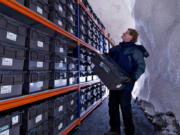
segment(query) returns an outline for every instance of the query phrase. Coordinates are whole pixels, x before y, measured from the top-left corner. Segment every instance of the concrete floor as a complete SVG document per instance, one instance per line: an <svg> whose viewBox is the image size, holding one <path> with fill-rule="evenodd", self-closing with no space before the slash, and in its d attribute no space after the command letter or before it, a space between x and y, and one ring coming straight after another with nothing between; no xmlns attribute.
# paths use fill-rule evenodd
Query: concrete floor
<svg viewBox="0 0 180 135"><path fill-rule="evenodd" d="M69 134L72 135L104 135L105 132L109 130L109 126L108 121L109 121L108 108L108 98L106 98L106 100L95 110L82 122L80 127L78 127ZM133 117L136 131L135 135L156 135L153 125L147 120L143 112L137 105L138 104L133 103L132 109L133 113ZM122 135L125 135L123 131L123 124L120 125L122 125L121 129ZM121 122L123 123L122 120Z"/></svg>

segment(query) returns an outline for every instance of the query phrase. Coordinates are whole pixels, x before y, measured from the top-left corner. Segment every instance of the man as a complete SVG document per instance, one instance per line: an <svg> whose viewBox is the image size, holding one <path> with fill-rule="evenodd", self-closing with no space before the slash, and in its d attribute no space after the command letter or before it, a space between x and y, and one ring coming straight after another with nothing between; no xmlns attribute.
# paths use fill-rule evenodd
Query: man
<svg viewBox="0 0 180 135"><path fill-rule="evenodd" d="M106 135L120 135L120 118L119 105L121 106L121 110L122 112L126 135L134 135L134 127L132 118L131 103L131 93L133 89L136 80L143 74L145 70L145 66L144 57L148 57L149 55L145 48L142 46L134 44L136 43L138 38L138 34L136 30L132 29L128 29L127 32L123 33L122 38L123 42L119 43L120 44L116 46L111 48L108 55L121 67L131 76L131 79L129 79L124 82L125 86L123 90L117 91L119 90L110 90L109 98L109 102L108 107L109 105L109 110L110 122L109 120L110 127L110 131L104 134Z"/></svg>

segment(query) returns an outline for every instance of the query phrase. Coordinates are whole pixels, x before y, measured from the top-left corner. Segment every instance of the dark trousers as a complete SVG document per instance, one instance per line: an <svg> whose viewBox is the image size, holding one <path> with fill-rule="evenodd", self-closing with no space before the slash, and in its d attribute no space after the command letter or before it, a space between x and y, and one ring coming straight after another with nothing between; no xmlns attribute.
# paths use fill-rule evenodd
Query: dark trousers
<svg viewBox="0 0 180 135"><path fill-rule="evenodd" d="M134 127L132 117L131 100L131 91L125 90L119 91L115 91L111 90L110 92L109 99L109 113L110 119L109 123L111 128L111 131L120 132L120 117L119 106L121 106L121 109L124 123L125 129L125 131L126 135L134 135Z"/></svg>

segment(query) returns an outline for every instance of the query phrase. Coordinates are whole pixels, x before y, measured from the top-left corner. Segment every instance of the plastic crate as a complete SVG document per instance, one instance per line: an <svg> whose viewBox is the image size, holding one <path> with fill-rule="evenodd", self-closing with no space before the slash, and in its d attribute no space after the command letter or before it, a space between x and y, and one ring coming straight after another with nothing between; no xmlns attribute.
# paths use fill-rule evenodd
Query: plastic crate
<svg viewBox="0 0 180 135"><path fill-rule="evenodd" d="M64 97L66 96L59 96L59 97L52 99L49 101L48 102L49 108L48 106L49 110L49 118L51 118L61 115L65 114L67 110L67 104L66 106L67 100L68 99Z"/></svg>
<svg viewBox="0 0 180 135"><path fill-rule="evenodd" d="M48 34L38 30L34 29L30 29L30 33L28 39L28 47L31 49L46 51L48 52L49 51L50 43L50 36Z"/></svg>
<svg viewBox="0 0 180 135"><path fill-rule="evenodd" d="M76 6L77 7L76 3L77 5L76 1L72 0L68 0L66 5L69 12L70 10L71 14L76 15L76 8L77 10Z"/></svg>
<svg viewBox="0 0 180 135"><path fill-rule="evenodd" d="M1 114L0 119L0 135L20 135L20 128L22 120L21 121L22 116L22 112L14 112L14 113L6 115L7 116L2 116Z"/></svg>
<svg viewBox="0 0 180 135"><path fill-rule="evenodd" d="M25 53L26 53L25 49L21 48L17 48L6 46L4 46L0 45L0 69L3 70L23 70L24 66Z"/></svg>
<svg viewBox="0 0 180 135"><path fill-rule="evenodd" d="M20 71L0 71L0 99L6 99L12 97L16 97L22 95L22 88L24 81L24 72Z"/></svg>
<svg viewBox="0 0 180 135"><path fill-rule="evenodd" d="M50 72L51 71L31 71L27 74L26 81L26 82L24 86L24 89L26 93L32 93L44 90L47 90L49 88Z"/></svg>
<svg viewBox="0 0 180 135"><path fill-rule="evenodd" d="M73 85L78 83L78 73L80 72L76 71L69 71L68 74L68 85Z"/></svg>
<svg viewBox="0 0 180 135"><path fill-rule="evenodd" d="M27 34L27 30L24 24L21 23L15 20L4 15L0 14L0 42L5 43L3 42L10 44L21 46L25 46L25 41Z"/></svg>
<svg viewBox="0 0 180 135"><path fill-rule="evenodd" d="M52 43L51 46L51 52L54 53L62 55L65 55L66 57L68 48L67 45L67 41L61 37L59 36L60 37L56 36L58 37L53 38L52 42L50 43Z"/></svg>
<svg viewBox="0 0 180 135"><path fill-rule="evenodd" d="M26 135L49 135L49 127L48 127L50 123L47 121L43 123L39 126L35 128L34 128L26 133Z"/></svg>
<svg viewBox="0 0 180 135"><path fill-rule="evenodd" d="M69 112L66 116L67 121L68 125L74 122L78 117L78 112Z"/></svg>
<svg viewBox="0 0 180 135"><path fill-rule="evenodd" d="M44 103L37 104L27 108L26 110L25 108L25 113L23 115L23 120L22 129L23 133L30 131L31 129L39 127L41 125L48 120L48 102L42 102Z"/></svg>
<svg viewBox="0 0 180 135"><path fill-rule="evenodd" d="M73 25L69 23L69 24L66 25L66 29L70 34L75 35L77 34L77 27L75 26L71 26Z"/></svg>
<svg viewBox="0 0 180 135"><path fill-rule="evenodd" d="M25 67L29 70L48 70L49 68L49 60L50 58L48 53L45 53L37 51L29 51L28 54L28 60L26 62L26 66L28 67Z"/></svg>
<svg viewBox="0 0 180 135"><path fill-rule="evenodd" d="M67 76L67 71L63 71L55 70L57 71L53 71L52 74L52 78L50 84L50 88L54 88L63 87L68 85L68 83L67 79L68 81Z"/></svg>
<svg viewBox="0 0 180 135"><path fill-rule="evenodd" d="M50 0L49 3L50 12L54 11L53 12L55 11L58 15L62 17L66 17L66 12L67 8L66 8L64 3L60 0L61 1L57 0Z"/></svg>
<svg viewBox="0 0 180 135"><path fill-rule="evenodd" d="M67 108L67 112L74 112L78 111L78 93L76 92L71 92L73 93L69 93L67 96L67 103L66 104Z"/></svg>
<svg viewBox="0 0 180 135"><path fill-rule="evenodd" d="M68 70L71 71L76 71L78 67L78 59L73 57L68 57L67 61L68 63Z"/></svg>
<svg viewBox="0 0 180 135"><path fill-rule="evenodd" d="M51 65L51 69L54 70L67 70L67 57L63 55L54 55L50 58L52 58Z"/></svg>
<svg viewBox="0 0 180 135"><path fill-rule="evenodd" d="M42 16L48 19L49 9L48 4L48 0L26 0L25 5L32 10Z"/></svg>

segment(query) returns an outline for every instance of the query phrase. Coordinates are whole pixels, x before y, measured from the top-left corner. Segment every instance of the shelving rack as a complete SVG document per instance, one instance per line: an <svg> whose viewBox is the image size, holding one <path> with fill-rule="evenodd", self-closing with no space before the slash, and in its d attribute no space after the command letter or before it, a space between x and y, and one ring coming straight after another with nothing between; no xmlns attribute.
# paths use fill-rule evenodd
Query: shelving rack
<svg viewBox="0 0 180 135"><path fill-rule="evenodd" d="M77 35L75 36L71 34L65 30L61 28L52 22L43 17L39 15L33 11L14 0L0 0L0 4L2 4L9 8L10 8L27 17L30 18L36 22L41 24L73 40L78 43L77 44L78 56L79 57L80 50L80 46L84 46L100 54L101 54L101 52L88 44L80 39L79 38L79 11L80 5L88 15L97 26L104 35L108 40L109 44L111 44L111 46L114 46L114 44L108 36L108 35L95 21L95 20L91 14L80 0L77 0L77 14L78 12L77 19L78 25L77 31ZM78 80L78 84L61 88L48 90L41 92L33 94L10 99L6 100L0 101L0 112L2 111L6 111L6 110L18 107L48 98L51 97L69 92L75 90L77 90L79 94L81 88L90 85L100 82L100 80L95 80L97 81L93 81L84 83L79 83L79 81ZM75 126L80 125L81 121L91 112L100 104L101 104L106 97L103 97L103 98L96 102L97 103L93 105L82 115L80 115L80 110L79 113L79 118L73 123L66 128L61 134L64 135L68 134ZM80 62L77 63L80 64Z"/></svg>

